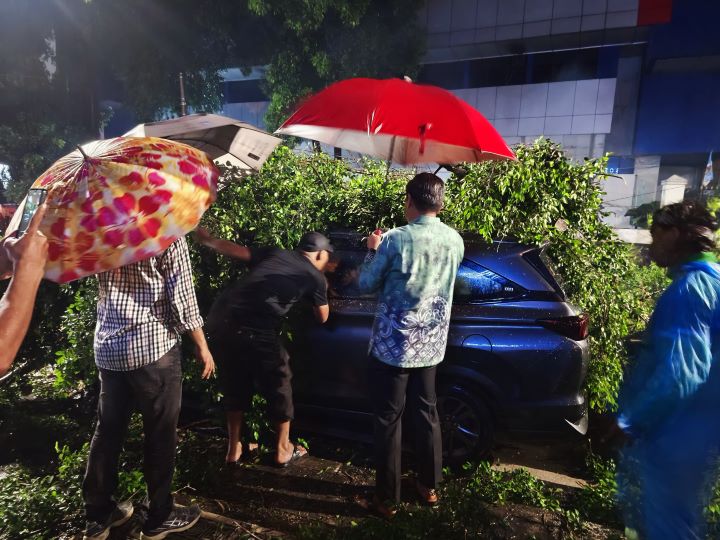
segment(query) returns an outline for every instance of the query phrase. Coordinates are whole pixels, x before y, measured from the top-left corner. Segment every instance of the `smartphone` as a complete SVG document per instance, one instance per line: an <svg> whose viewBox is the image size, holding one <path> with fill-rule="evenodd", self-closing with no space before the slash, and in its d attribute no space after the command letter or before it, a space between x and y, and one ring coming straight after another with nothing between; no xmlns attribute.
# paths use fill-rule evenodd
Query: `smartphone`
<svg viewBox="0 0 720 540"><path fill-rule="evenodd" d="M17 236L23 235L26 231L31 221L37 210L44 202L47 196L47 189L30 189L27 196L24 204L19 227L17 232Z"/></svg>

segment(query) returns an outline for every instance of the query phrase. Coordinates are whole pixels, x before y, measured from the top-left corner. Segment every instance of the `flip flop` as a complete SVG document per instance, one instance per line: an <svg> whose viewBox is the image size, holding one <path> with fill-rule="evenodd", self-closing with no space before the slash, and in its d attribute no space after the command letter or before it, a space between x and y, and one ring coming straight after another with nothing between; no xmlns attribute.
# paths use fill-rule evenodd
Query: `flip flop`
<svg viewBox="0 0 720 540"><path fill-rule="evenodd" d="M290 465L299 460L309 455L308 451L303 452L297 447L296 447L290 459L282 463L275 462L275 466L279 468L286 468Z"/></svg>

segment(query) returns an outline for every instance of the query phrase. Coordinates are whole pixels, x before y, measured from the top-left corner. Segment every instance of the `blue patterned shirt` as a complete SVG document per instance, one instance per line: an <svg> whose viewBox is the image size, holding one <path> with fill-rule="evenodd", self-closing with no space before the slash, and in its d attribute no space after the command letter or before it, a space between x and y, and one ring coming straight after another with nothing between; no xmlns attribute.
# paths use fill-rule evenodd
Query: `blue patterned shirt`
<svg viewBox="0 0 720 540"><path fill-rule="evenodd" d="M464 244L459 234L436 217L422 216L407 225L393 229L385 234L377 252L370 252L361 268L358 283L363 292L380 291L369 351L377 359L390 365L403 368L432 366L441 362L445 356L455 278L464 254Z"/></svg>

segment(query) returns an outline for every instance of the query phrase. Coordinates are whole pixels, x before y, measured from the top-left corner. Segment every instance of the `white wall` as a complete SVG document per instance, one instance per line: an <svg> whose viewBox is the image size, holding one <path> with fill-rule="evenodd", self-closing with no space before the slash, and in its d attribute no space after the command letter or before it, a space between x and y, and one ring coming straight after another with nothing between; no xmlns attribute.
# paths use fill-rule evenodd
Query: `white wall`
<svg viewBox="0 0 720 540"><path fill-rule="evenodd" d="M604 152L605 135L611 130L616 82L614 78L600 79L453 90L456 95L480 111L510 144L529 142L542 135L562 143L571 155L577 159L601 156Z"/></svg>

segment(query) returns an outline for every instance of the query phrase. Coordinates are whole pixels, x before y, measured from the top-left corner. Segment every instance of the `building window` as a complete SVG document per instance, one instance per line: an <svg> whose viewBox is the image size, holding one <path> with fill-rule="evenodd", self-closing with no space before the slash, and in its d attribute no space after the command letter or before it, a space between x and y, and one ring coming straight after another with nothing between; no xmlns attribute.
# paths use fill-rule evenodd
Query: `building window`
<svg viewBox="0 0 720 540"><path fill-rule="evenodd" d="M263 81L260 79L250 79L252 80L234 81L228 81L224 82L224 91L225 103L242 103L266 101L269 99L266 95L261 86Z"/></svg>
<svg viewBox="0 0 720 540"><path fill-rule="evenodd" d="M418 78L419 82L436 85L448 89L473 88L542 83L616 77L619 57L619 47L601 47L596 48L517 55L423 65Z"/></svg>

